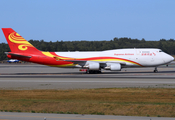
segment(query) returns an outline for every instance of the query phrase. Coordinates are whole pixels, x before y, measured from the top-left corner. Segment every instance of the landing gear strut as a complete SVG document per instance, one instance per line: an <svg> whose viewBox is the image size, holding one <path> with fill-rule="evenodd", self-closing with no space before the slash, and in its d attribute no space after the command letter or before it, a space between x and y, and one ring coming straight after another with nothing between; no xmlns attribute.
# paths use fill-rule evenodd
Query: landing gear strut
<svg viewBox="0 0 175 120"><path fill-rule="evenodd" d="M154 72L155 73L159 72L158 71L156 66Z"/></svg>

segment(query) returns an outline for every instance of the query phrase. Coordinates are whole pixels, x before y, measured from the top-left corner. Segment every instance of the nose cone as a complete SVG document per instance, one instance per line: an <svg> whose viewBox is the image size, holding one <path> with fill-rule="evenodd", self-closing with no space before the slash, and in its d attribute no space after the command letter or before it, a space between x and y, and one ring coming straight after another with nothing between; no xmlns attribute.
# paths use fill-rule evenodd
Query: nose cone
<svg viewBox="0 0 175 120"><path fill-rule="evenodd" d="M165 57L163 57L164 63L165 64L172 62L174 59L175 58L170 55L166 54L162 55Z"/></svg>
<svg viewBox="0 0 175 120"><path fill-rule="evenodd" d="M168 54L165 61L168 63L174 61L174 57L173 57L169 55Z"/></svg>
<svg viewBox="0 0 175 120"><path fill-rule="evenodd" d="M171 56L171 61L174 61L174 57Z"/></svg>

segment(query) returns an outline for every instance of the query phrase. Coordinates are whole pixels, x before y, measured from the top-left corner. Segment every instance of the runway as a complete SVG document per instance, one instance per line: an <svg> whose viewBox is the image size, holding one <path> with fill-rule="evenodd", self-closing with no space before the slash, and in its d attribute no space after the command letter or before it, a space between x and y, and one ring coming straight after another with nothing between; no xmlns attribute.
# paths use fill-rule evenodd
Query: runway
<svg viewBox="0 0 175 120"><path fill-rule="evenodd" d="M84 72L80 72L79 69L70 69L50 67L41 65L33 64L0 64L0 89L28 90L33 89L78 89L101 88L110 88L133 87L154 87L175 88L175 64L173 63L168 66L167 68L166 66L162 66L158 68L159 72L157 73L153 73L154 68L128 68L118 72L102 71L102 74L87 74Z"/></svg>
<svg viewBox="0 0 175 120"><path fill-rule="evenodd" d="M124 78L81 78L38 78L0 78L0 88L3 89L23 90L38 89L80 89L99 88L112 88L131 87L154 87L154 88L158 87L171 88L175 88L175 80L173 79L142 79Z"/></svg>
<svg viewBox="0 0 175 120"><path fill-rule="evenodd" d="M148 87L159 88L157 87L166 88L175 88L175 64L174 62L168 66L170 67L162 66L158 67L159 73L153 73L154 68L128 68L118 72L102 71L102 74L87 74L84 72L80 72L79 69L73 69L57 68L40 65L34 64L0 64L0 89L15 90L21 90L44 89L78 89L101 88L108 88L137 87L150 88ZM124 116L102 115L86 115L54 114L30 113L18 113L4 112L0 112L0 120L31 120L29 119L41 120L47 118L46 120L172 120L175 118L153 117L144 117Z"/></svg>
<svg viewBox="0 0 175 120"><path fill-rule="evenodd" d="M75 115L77 114L72 115L66 114L67 115L61 114L51 114L35 113L16 113L4 112L0 112L0 120L32 120L30 119L35 120L174 120L174 118L160 117L143 117L127 116L122 116L106 115Z"/></svg>

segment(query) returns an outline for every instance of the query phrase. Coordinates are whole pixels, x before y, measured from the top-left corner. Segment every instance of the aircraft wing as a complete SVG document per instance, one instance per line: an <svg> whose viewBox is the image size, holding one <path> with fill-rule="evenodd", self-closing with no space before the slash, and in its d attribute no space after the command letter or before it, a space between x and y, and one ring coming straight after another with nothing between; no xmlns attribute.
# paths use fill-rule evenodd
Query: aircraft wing
<svg viewBox="0 0 175 120"><path fill-rule="evenodd" d="M109 62L105 61L91 61L85 60L81 60L71 59L73 60L67 59L62 59L59 57L55 56L54 58L59 61L60 60L74 63L75 64L79 64L77 65L83 66L87 64L89 62L94 62L99 63L101 67L107 66L106 65L106 63L115 63L125 65L127 64L125 62L115 61L109 61L111 62L107 61Z"/></svg>
<svg viewBox="0 0 175 120"><path fill-rule="evenodd" d="M81 60L62 60L64 61L73 62L71 63L77 64L81 66L83 66L89 61ZM108 62L94 61L90 61L92 62L96 62L100 64L100 66L106 66L106 63L116 63L124 65L126 65L126 63L124 62L120 62L112 61Z"/></svg>
<svg viewBox="0 0 175 120"><path fill-rule="evenodd" d="M77 64L81 66L84 66L85 65L87 61L81 60L62 60L64 61L73 62L71 63Z"/></svg>

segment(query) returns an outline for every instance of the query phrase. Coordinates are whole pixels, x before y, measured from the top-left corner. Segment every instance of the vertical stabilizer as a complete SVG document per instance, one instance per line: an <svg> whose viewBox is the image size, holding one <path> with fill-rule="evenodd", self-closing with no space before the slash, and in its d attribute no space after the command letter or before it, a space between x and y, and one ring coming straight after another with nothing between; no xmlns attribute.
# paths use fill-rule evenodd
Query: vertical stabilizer
<svg viewBox="0 0 175 120"><path fill-rule="evenodd" d="M4 34L10 48L11 52L24 53L35 53L40 51L37 49L31 44L16 32L11 28L2 28L2 30Z"/></svg>

